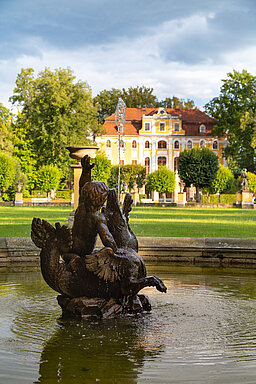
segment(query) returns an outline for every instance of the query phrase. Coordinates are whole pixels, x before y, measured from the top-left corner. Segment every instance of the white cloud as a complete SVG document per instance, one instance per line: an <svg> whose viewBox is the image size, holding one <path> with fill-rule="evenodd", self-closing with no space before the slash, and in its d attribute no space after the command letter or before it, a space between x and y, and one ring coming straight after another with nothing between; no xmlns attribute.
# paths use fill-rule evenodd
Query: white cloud
<svg viewBox="0 0 256 384"><path fill-rule="evenodd" d="M237 50L221 53L217 62L212 57L207 60L199 60L193 64L177 59L181 54L181 49L178 56L175 51L182 44L186 44L186 40L192 36L198 39L209 32L209 21L216 17L212 13L196 15L164 23L148 30L146 35L132 38L117 38L114 42L103 45L89 45L71 50L60 49L47 45L40 39L31 39L26 43L32 47L36 45L38 56L21 55L15 61L0 61L0 67L1 79L0 100L6 104L9 97L12 93L17 75L22 68L31 67L38 71L48 67L52 69L60 67L73 69L77 79L86 80L92 88L94 96L102 89L119 88L139 85L143 85L154 88L154 92L160 100L173 95L180 97L194 99L198 105L202 106L213 97L218 95L221 79L225 78L227 73L235 69L239 70L246 69L253 74L255 70L256 46L247 47ZM182 48L185 54L186 49L192 48L185 45ZM172 60L172 56L176 58Z"/></svg>

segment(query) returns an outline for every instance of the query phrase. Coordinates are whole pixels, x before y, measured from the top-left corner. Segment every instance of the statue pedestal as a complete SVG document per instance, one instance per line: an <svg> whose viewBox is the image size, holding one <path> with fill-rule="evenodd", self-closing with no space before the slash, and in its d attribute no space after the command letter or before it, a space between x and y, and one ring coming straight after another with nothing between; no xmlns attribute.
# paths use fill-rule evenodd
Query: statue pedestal
<svg viewBox="0 0 256 384"><path fill-rule="evenodd" d="M177 202L177 206L185 206L187 201L186 200L186 192L179 192L178 195Z"/></svg>
<svg viewBox="0 0 256 384"><path fill-rule="evenodd" d="M253 199L253 195L251 192L247 191L236 192L236 205L237 207L241 207L243 209L253 209L254 207Z"/></svg>
<svg viewBox="0 0 256 384"><path fill-rule="evenodd" d="M15 194L15 198L14 205L17 206L22 206L23 204L22 192L16 192Z"/></svg>

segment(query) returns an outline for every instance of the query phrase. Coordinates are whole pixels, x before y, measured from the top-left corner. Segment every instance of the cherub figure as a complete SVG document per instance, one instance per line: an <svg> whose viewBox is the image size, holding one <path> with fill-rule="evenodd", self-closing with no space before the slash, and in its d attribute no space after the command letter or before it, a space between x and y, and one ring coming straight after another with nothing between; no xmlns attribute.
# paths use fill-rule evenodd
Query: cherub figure
<svg viewBox="0 0 256 384"><path fill-rule="evenodd" d="M82 257L86 255L91 254L95 246L97 235L98 233L104 246L111 248L115 253L117 247L114 239L108 228L106 218L100 211L108 196L109 189L104 182L96 181L91 181L91 170L95 164L90 164L90 156L85 156L81 162L83 169L79 184L80 197L79 198L79 205L76 211L74 219L74 223L72 231L73 235L73 252Z"/></svg>

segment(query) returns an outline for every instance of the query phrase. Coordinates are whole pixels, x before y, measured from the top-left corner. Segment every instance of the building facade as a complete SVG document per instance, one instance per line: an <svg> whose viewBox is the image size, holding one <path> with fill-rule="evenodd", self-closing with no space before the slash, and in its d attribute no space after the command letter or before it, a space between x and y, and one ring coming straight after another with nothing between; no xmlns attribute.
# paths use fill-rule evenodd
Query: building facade
<svg viewBox="0 0 256 384"><path fill-rule="evenodd" d="M147 173L151 173L163 165L174 172L177 168L177 160L181 151L195 147L206 147L212 150L219 157L219 162L226 166L226 162L223 156L223 150L227 143L227 137L218 138L213 136L212 131L216 121L198 109L188 110L157 108L127 108L124 134L121 141L121 164L140 164L146 167ZM112 165L118 164L118 133L114 113L106 119L104 125L105 133L96 140L100 148L111 161Z"/></svg>

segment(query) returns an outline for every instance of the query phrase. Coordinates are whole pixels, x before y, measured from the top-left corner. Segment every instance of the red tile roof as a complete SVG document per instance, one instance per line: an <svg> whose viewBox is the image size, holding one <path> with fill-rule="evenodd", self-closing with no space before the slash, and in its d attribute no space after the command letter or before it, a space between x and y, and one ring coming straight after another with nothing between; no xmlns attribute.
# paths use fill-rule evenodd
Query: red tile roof
<svg viewBox="0 0 256 384"><path fill-rule="evenodd" d="M167 113L173 116L179 116L182 121L182 126L185 131L186 136L209 136L215 123L215 120L203 112L197 109L186 110L178 109L171 109L167 108ZM126 108L125 135L138 135L139 131L142 127L142 121L143 115L148 116L152 116L158 112L158 108ZM115 116L114 114L106 118L104 125L105 131L105 135L117 135L117 129L115 121ZM199 127L203 123L206 127L206 133L199 133Z"/></svg>

